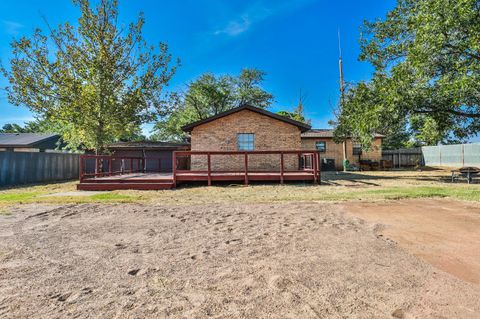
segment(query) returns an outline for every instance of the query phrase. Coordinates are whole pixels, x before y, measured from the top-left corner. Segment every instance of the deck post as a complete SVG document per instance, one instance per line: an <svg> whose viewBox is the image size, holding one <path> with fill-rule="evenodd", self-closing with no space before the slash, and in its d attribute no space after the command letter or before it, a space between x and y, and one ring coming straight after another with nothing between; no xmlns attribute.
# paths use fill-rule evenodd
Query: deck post
<svg viewBox="0 0 480 319"><path fill-rule="evenodd" d="M108 161L109 161L108 167L109 171L109 176L113 175L112 174L112 168L113 162L112 164L113 159L114 158L110 156Z"/></svg>
<svg viewBox="0 0 480 319"><path fill-rule="evenodd" d="M281 169L280 173L281 173L280 177L280 181L283 186L284 182L284 154L285 153L281 152Z"/></svg>
<svg viewBox="0 0 480 319"><path fill-rule="evenodd" d="M208 171L208 186L211 186L212 185L211 174L211 155L209 151L207 154Z"/></svg>
<svg viewBox="0 0 480 319"><path fill-rule="evenodd" d="M161 172L161 159L159 156L158 161L158 172Z"/></svg>
<svg viewBox="0 0 480 319"><path fill-rule="evenodd" d="M173 176L172 187L175 188L176 188L176 176L177 164L176 151L173 151L172 156L172 178Z"/></svg>
<svg viewBox="0 0 480 319"><path fill-rule="evenodd" d="M99 159L97 156L95 159L95 178L99 173Z"/></svg>
<svg viewBox="0 0 480 319"><path fill-rule="evenodd" d="M321 185L321 168L320 153L318 152L316 152L316 156L314 157L316 157L317 165L317 170L318 176L317 180L319 185Z"/></svg>
<svg viewBox="0 0 480 319"><path fill-rule="evenodd" d="M133 158L130 158L130 173L133 173Z"/></svg>
<svg viewBox="0 0 480 319"><path fill-rule="evenodd" d="M244 173L245 175L244 180L245 186L248 186L249 182L248 177L248 154L246 151L244 154L244 164L245 162Z"/></svg>
<svg viewBox="0 0 480 319"><path fill-rule="evenodd" d="M84 156L82 155L80 155L79 172L79 178L80 184L83 180L84 168Z"/></svg>
<svg viewBox="0 0 480 319"><path fill-rule="evenodd" d="M313 178L315 185L317 182L317 160L316 155L317 154L313 153L309 156L311 156L313 169L313 174L314 174Z"/></svg>

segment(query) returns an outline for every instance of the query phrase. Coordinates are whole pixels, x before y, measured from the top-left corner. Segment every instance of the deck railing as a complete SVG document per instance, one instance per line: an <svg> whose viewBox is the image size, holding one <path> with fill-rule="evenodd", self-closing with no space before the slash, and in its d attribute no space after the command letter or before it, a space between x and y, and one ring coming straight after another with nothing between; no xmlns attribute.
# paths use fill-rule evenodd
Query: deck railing
<svg viewBox="0 0 480 319"><path fill-rule="evenodd" d="M224 175L231 174L242 175L245 185L249 185L249 174L256 174L260 176L266 176L269 174L279 174L280 183L283 184L286 179L286 174L291 173L307 173L311 175L313 181L320 184L321 180L320 156L318 151L311 151L286 150L288 151L174 151L172 160L173 166L173 180L175 184L179 175L186 174L193 177L196 174L206 174L208 185L212 185L212 174ZM256 155L279 155L280 163L278 170L251 170L249 167L249 159ZM222 156L239 156L243 157L243 165L242 170L216 170L212 169L212 157L218 158ZM189 157L191 161L192 156L201 157L206 157L206 170L202 169L178 169L178 159L181 157ZM285 167L285 156L297 155L298 161L298 170L291 171L287 171Z"/></svg>
<svg viewBox="0 0 480 319"><path fill-rule="evenodd" d="M278 181L282 184L286 181L312 181L319 184L321 179L320 154L316 151L285 150L287 151L211 151L174 151L172 157L146 157L98 155L81 155L80 160L80 183L119 175L137 173L152 173L165 172L170 173L173 186L177 185L177 181L207 181L208 185L212 185L212 181L243 181L246 186L251 180L262 181ZM202 159L199 166L198 158Z"/></svg>
<svg viewBox="0 0 480 319"><path fill-rule="evenodd" d="M135 173L161 172L167 167L170 168L166 164L170 161L170 157L145 157L98 155L80 155L80 164L79 177L81 182L88 178L93 178Z"/></svg>

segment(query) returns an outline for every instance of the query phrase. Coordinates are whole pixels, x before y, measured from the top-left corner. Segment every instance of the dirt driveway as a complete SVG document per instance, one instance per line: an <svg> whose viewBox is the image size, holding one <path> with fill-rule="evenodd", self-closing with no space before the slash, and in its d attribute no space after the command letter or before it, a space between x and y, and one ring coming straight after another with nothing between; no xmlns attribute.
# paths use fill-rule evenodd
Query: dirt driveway
<svg viewBox="0 0 480 319"><path fill-rule="evenodd" d="M475 284L480 285L480 204L442 199L418 199L410 200L370 203L351 202L344 205L348 212L367 221L381 224L375 231L380 235L394 240L410 252L426 260L436 267L461 279Z"/></svg>
<svg viewBox="0 0 480 319"><path fill-rule="evenodd" d="M226 318L387 318L393 315L398 318L478 318L480 314L480 289L478 285L465 282L440 270L401 249L395 242L377 234L375 225L345 213L342 205L319 203L290 203L286 204L222 204L178 207L131 204L113 205L87 204L64 206L16 206L9 216L0 216L0 317L11 318L53 317Z"/></svg>

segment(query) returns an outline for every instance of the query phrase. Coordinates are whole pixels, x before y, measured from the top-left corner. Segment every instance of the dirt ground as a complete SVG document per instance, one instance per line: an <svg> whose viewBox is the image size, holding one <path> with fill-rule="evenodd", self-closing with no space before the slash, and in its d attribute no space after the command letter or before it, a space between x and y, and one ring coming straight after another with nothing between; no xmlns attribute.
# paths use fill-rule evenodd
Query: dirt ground
<svg viewBox="0 0 480 319"><path fill-rule="evenodd" d="M480 204L442 199L417 199L411 200L371 203L353 202L345 203L345 209L350 213L367 221L380 224L375 231L380 235L394 240L410 252L426 260L434 266L463 280L480 285Z"/></svg>
<svg viewBox="0 0 480 319"><path fill-rule="evenodd" d="M11 209L10 215L0 216L0 317L11 318L53 317L208 318L423 318L478 318L480 314L480 286L457 278L410 254L387 235L379 236L377 221L370 223L348 213L345 204L320 203L249 204L216 204L192 206L173 206L128 204L74 204L65 206L19 205ZM465 230L471 233L479 231L473 227Z"/></svg>

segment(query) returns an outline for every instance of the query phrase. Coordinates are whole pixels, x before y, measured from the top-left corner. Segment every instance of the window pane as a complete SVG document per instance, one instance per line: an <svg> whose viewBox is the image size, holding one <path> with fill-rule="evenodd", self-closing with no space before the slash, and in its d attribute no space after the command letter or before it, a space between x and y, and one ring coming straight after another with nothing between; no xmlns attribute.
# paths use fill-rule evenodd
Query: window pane
<svg viewBox="0 0 480 319"><path fill-rule="evenodd" d="M238 134L237 135L237 149L241 151L253 151L254 149L254 143L255 135L252 133L240 133Z"/></svg>
<svg viewBox="0 0 480 319"><path fill-rule="evenodd" d="M318 150L320 152L326 152L326 142L324 141L319 141L321 142L316 142L316 150Z"/></svg>

